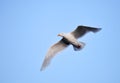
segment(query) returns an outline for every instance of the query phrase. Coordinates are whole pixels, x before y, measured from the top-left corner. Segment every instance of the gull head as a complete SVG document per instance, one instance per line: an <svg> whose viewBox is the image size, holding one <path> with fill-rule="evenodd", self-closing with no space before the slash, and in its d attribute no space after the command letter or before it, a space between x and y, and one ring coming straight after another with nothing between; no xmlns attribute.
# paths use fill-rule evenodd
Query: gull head
<svg viewBox="0 0 120 83"><path fill-rule="evenodd" d="M65 33L59 33L58 36L63 37L64 37Z"/></svg>

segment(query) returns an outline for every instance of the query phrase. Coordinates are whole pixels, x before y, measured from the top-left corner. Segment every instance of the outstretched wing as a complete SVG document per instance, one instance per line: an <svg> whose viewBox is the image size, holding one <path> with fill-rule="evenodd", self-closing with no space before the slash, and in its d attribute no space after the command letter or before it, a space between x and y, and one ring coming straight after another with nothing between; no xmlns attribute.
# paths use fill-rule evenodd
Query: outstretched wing
<svg viewBox="0 0 120 83"><path fill-rule="evenodd" d="M92 31L90 32L94 32L94 33L99 31L100 30L102 29L100 28L96 28L87 26L83 26L82 25L78 26L73 32L70 33L76 38L77 38L81 37L86 34L86 33Z"/></svg>
<svg viewBox="0 0 120 83"><path fill-rule="evenodd" d="M69 44L69 42L65 41L64 37L63 39L62 39L58 42L49 48L49 49L46 55L41 68L40 70L42 71L43 70L49 65L52 58L59 52L66 48Z"/></svg>

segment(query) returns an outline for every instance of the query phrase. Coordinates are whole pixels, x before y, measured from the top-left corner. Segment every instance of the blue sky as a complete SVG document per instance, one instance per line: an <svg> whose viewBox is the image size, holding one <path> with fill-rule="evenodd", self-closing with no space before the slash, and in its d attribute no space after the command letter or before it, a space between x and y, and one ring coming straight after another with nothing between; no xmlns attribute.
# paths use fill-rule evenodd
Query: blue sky
<svg viewBox="0 0 120 83"><path fill-rule="evenodd" d="M0 0L0 58L0 83L120 83L120 45L119 47L120 40L120 36L119 38L120 32L120 8L120 0L58 0L60 1L54 0ZM61 32L69 32L75 29L79 25L85 25L97 27L101 27L103 29L98 33L95 34L91 33L87 34L82 38L78 40L87 43L84 49L78 52L73 51L72 45L60 53L53 59L49 67L44 71L40 73L40 68L43 61L45 55L49 47L53 44L61 39L60 37L57 37L57 34Z"/></svg>

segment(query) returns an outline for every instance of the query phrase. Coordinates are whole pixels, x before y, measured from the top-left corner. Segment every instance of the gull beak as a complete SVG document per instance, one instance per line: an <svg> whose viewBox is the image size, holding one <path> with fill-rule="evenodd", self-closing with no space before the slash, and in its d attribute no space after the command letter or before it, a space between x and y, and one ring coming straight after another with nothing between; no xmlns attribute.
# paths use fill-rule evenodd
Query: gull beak
<svg viewBox="0 0 120 83"><path fill-rule="evenodd" d="M60 34L56 35L59 36L60 36Z"/></svg>

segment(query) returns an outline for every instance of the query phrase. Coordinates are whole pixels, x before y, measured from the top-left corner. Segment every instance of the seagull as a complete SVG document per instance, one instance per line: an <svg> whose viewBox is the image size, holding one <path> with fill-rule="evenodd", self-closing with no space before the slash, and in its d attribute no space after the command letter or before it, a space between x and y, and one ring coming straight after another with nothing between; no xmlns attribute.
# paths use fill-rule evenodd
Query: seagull
<svg viewBox="0 0 120 83"><path fill-rule="evenodd" d="M88 26L79 25L75 30L69 33L61 33L57 35L63 38L62 39L50 47L46 55L40 70L43 71L50 63L52 58L59 52L60 52L70 45L72 45L74 50L77 51L81 50L85 45L85 43L80 41L80 43L77 39L85 35L86 33L91 32L95 33L101 30L101 28L90 27Z"/></svg>

